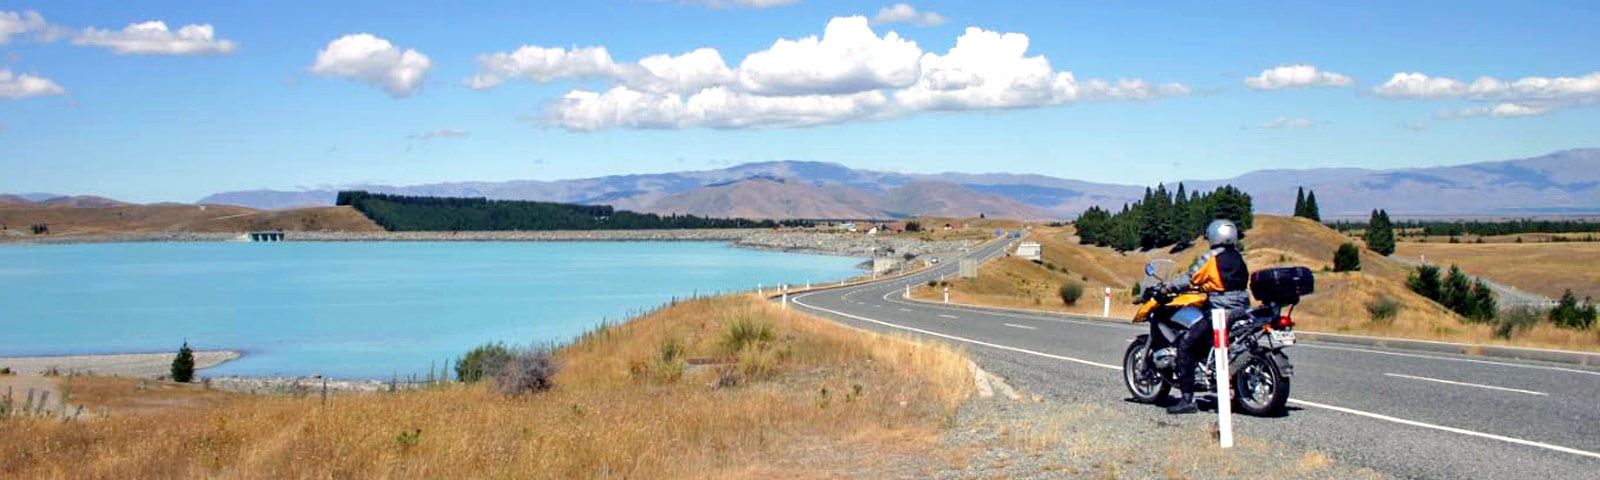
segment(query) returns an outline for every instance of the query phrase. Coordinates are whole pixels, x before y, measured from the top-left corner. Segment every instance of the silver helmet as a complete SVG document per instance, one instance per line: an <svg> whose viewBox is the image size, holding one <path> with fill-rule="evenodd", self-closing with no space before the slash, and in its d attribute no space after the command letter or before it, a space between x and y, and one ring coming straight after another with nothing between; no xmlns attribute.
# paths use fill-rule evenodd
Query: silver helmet
<svg viewBox="0 0 1600 480"><path fill-rule="evenodd" d="M1239 237L1239 233L1237 227L1232 221L1225 219L1217 219L1210 223L1206 229L1206 237L1210 245L1214 247L1222 245L1233 245L1237 243Z"/></svg>

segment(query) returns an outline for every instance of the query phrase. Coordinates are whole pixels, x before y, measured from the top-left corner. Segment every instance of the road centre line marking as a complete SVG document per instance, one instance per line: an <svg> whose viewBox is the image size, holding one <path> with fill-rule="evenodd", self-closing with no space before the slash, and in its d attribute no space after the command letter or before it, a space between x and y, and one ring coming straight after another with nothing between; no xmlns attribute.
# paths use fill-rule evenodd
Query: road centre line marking
<svg viewBox="0 0 1600 480"><path fill-rule="evenodd" d="M1009 323L1002 323L1006 326L1018 328L1030 330L1036 330L1036 327L1021 325Z"/></svg>
<svg viewBox="0 0 1600 480"><path fill-rule="evenodd" d="M1333 346L1325 344L1302 343L1296 347L1302 347L1326 349L1406 357L1438 360L1463 362L1532 369L1548 370L1600 376L1600 372L1582 370L1567 368L1538 365L1529 365L1483 360L1458 358L1397 352L1393 352L1370 349Z"/></svg>
<svg viewBox="0 0 1600 480"><path fill-rule="evenodd" d="M1478 384L1438 379L1394 373L1384 373L1385 376L1441 383L1446 384L1481 388L1495 390L1527 394L1531 395L1546 396L1547 394L1543 392Z"/></svg>
<svg viewBox="0 0 1600 480"><path fill-rule="evenodd" d="M906 308L899 308L898 310L902 312L911 312L911 310Z"/></svg>
<svg viewBox="0 0 1600 480"><path fill-rule="evenodd" d="M953 315L939 314L937 315L940 317L952 319L959 319L959 317Z"/></svg>
<svg viewBox="0 0 1600 480"><path fill-rule="evenodd" d="M1298 405L1328 410L1411 426L1533 447L1582 456L1600 459L1600 453L1591 452L1572 448L1452 427L1426 423L1364 411L1290 398L1287 402ZM1120 366L1113 365L975 340L948 334L910 327L850 314L807 304L797 298L793 301L804 307L870 323L976 345L1070 362L1113 370L1121 370Z"/></svg>

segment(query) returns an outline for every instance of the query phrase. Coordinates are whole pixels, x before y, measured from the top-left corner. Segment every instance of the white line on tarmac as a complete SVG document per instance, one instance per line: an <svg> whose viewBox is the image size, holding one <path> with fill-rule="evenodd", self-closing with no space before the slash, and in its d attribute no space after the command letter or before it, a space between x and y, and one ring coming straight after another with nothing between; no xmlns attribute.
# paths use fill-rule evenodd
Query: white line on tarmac
<svg viewBox="0 0 1600 480"><path fill-rule="evenodd" d="M1323 409L1406 425L1550 450L1559 452L1600 459L1600 453L1591 452L1577 449L1527 440L1410 420L1369 412L1291 398L1287 402L1302 406ZM937 337L987 347L1114 370L1121 370L1119 366L980 341L952 335L890 323L807 304L796 298L794 302L804 307L862 321Z"/></svg>
<svg viewBox="0 0 1600 480"><path fill-rule="evenodd" d="M1003 323L1003 325L1023 329L1031 330L1035 330L1038 328L1030 326L1007 323Z"/></svg>
<svg viewBox="0 0 1600 480"><path fill-rule="evenodd" d="M1384 373L1385 376L1441 383L1454 385L1474 387L1495 390L1527 394L1531 395L1546 396L1546 393L1534 391L1470 383L1446 380L1424 377L1392 373Z"/></svg>
<svg viewBox="0 0 1600 480"><path fill-rule="evenodd" d="M937 315L940 317L951 319L959 319L959 317L953 315L939 314Z"/></svg>
<svg viewBox="0 0 1600 480"><path fill-rule="evenodd" d="M910 309L902 308L897 309L902 312L911 312L911 310Z"/></svg>
<svg viewBox="0 0 1600 480"><path fill-rule="evenodd" d="M1521 364L1483 360L1469 359L1386 351L1371 349L1333 346L1322 343L1315 344L1309 343L1301 343L1297 347L1304 347L1376 354L1415 358L1484 364L1520 368L1556 371L1600 376L1600 372L1550 366Z"/></svg>

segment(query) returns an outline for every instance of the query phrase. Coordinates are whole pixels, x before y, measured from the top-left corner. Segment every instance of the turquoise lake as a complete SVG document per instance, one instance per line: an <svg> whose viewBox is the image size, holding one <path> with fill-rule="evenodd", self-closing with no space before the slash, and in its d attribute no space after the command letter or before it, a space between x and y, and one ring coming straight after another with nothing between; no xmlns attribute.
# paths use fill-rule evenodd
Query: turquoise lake
<svg viewBox="0 0 1600 480"><path fill-rule="evenodd" d="M614 321L682 297L789 283L836 281L856 274L857 258L745 250L710 242L424 242L288 243L137 243L0 247L0 356L14 356L175 351L186 338L196 350L230 349L245 353L241 359L201 372L201 376L318 374L338 378L388 378L392 375L419 374L488 340L517 344L564 342L608 319Z"/></svg>

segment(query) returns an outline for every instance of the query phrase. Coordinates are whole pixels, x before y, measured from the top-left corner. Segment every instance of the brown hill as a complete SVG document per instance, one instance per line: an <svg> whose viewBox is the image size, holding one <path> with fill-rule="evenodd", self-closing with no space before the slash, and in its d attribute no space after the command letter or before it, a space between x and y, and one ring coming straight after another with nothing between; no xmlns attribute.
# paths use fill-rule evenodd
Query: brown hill
<svg viewBox="0 0 1600 480"><path fill-rule="evenodd" d="M716 217L769 218L824 218L855 219L886 218L883 211L847 203L835 197L847 198L844 192L826 192L815 186L775 179L753 178L725 184L710 186L663 198L646 208L645 211L666 214L687 214Z"/></svg>
<svg viewBox="0 0 1600 480"><path fill-rule="evenodd" d="M36 224L46 224L52 234L78 234L120 232L197 231L218 232L260 230L332 230L375 231L382 230L357 212L347 207L325 207L264 212L243 207L216 205L157 204L110 207L17 207L0 209L0 228L19 231Z"/></svg>
<svg viewBox="0 0 1600 480"><path fill-rule="evenodd" d="M919 215L962 218L979 216L1033 220L1053 218L1053 216L1039 208L1023 204L1003 197L981 194L965 187L952 183L926 181L913 183L889 190L882 196L881 208L898 216L915 216Z"/></svg>
<svg viewBox="0 0 1600 480"><path fill-rule="evenodd" d="M0 208L26 206L32 206L34 202L18 195L5 194L0 196Z"/></svg>
<svg viewBox="0 0 1600 480"><path fill-rule="evenodd" d="M33 203L33 206L55 208L102 208L128 206L135 205L134 204L100 196L67 196L53 198Z"/></svg>

